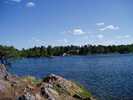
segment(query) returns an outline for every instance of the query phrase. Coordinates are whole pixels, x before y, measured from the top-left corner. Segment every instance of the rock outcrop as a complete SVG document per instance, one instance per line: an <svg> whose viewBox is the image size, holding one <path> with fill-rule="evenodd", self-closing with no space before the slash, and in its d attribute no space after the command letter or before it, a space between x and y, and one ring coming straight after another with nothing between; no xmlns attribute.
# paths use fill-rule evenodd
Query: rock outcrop
<svg viewBox="0 0 133 100"><path fill-rule="evenodd" d="M46 77L41 80L39 80L34 77L29 76L25 77L20 77L14 76L8 73L5 66L4 65L0 65L0 100L94 100L89 92L81 86L76 84L74 82L67 80L64 78L60 76L53 74L50 75Z"/></svg>
<svg viewBox="0 0 133 100"><path fill-rule="evenodd" d="M3 79L9 76L9 74L5 66L6 65L0 64L0 79Z"/></svg>

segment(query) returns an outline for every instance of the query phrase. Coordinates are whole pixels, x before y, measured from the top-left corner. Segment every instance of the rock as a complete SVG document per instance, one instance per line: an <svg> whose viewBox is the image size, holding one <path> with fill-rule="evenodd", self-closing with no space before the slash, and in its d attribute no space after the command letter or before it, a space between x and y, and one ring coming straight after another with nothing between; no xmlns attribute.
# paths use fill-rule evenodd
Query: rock
<svg viewBox="0 0 133 100"><path fill-rule="evenodd" d="M88 91L83 88L82 86L75 84L75 82L70 81L60 76L53 74L51 74L43 79L44 80L39 80L34 77L29 76L21 78L21 77L14 76L7 72L6 68L4 65L0 65L0 100L94 100Z"/></svg>
<svg viewBox="0 0 133 100"><path fill-rule="evenodd" d="M26 100L25 96L23 95L18 97L17 96L17 100Z"/></svg>
<svg viewBox="0 0 133 100"><path fill-rule="evenodd" d="M6 83L1 80L0 81L0 92L4 92L6 88L5 84Z"/></svg>
<svg viewBox="0 0 133 100"><path fill-rule="evenodd" d="M50 86L46 86L49 84L41 86L41 95L47 98L49 99L47 100L57 100L54 98L58 98L59 96L57 92L53 89L50 87L52 86L48 87Z"/></svg>
<svg viewBox="0 0 133 100"><path fill-rule="evenodd" d="M35 96L32 94L28 92L24 95L26 99L27 100L35 100Z"/></svg>
<svg viewBox="0 0 133 100"><path fill-rule="evenodd" d="M32 93L32 91L30 87L26 87L23 92L23 95L20 95L17 100L36 100L36 98Z"/></svg>
<svg viewBox="0 0 133 100"><path fill-rule="evenodd" d="M75 98L85 100L89 100L90 99L91 100L90 96L91 98L91 96L89 92L82 87L78 85L71 81L67 80L64 78L60 76L53 74L50 75L43 79L43 83L44 81L45 83L53 85L53 88L61 94L69 95Z"/></svg>
<svg viewBox="0 0 133 100"><path fill-rule="evenodd" d="M36 93L35 96L36 100L42 100L42 98L40 94Z"/></svg>
<svg viewBox="0 0 133 100"><path fill-rule="evenodd" d="M55 100L54 95L51 94L53 93L51 93L49 88L45 88L44 90L45 92L46 97L47 95L48 100Z"/></svg>
<svg viewBox="0 0 133 100"><path fill-rule="evenodd" d="M6 68L4 64L0 64L0 79L7 79L9 75L9 73L8 73Z"/></svg>

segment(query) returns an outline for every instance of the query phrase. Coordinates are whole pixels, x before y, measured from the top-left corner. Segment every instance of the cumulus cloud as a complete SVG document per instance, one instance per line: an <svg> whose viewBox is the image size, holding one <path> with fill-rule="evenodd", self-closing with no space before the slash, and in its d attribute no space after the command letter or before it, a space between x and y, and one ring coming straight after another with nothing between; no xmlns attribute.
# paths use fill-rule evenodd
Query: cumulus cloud
<svg viewBox="0 0 133 100"><path fill-rule="evenodd" d="M35 3L33 2L29 2L25 5L28 7L34 7L35 5Z"/></svg>
<svg viewBox="0 0 133 100"><path fill-rule="evenodd" d="M97 35L98 38L101 39L104 37L102 34Z"/></svg>
<svg viewBox="0 0 133 100"><path fill-rule="evenodd" d="M131 35L124 35L122 36L118 36L115 38L120 39L124 39L125 38L126 39L131 37Z"/></svg>
<svg viewBox="0 0 133 100"><path fill-rule="evenodd" d="M64 39L57 40L58 42L63 43L68 43L68 40L64 38Z"/></svg>
<svg viewBox="0 0 133 100"><path fill-rule="evenodd" d="M118 30L119 28L119 26L109 25L103 28L98 29L101 31L110 30Z"/></svg>
<svg viewBox="0 0 133 100"><path fill-rule="evenodd" d="M75 35L84 35L88 33L82 30L84 29L79 28L75 28L68 31L63 32L65 33Z"/></svg>
<svg viewBox="0 0 133 100"><path fill-rule="evenodd" d="M101 23L96 23L97 26L103 26L104 24L104 22L99 22Z"/></svg>
<svg viewBox="0 0 133 100"><path fill-rule="evenodd" d="M68 40L67 39L63 39L64 42L67 43L68 43Z"/></svg>
<svg viewBox="0 0 133 100"><path fill-rule="evenodd" d="M72 33L75 35L82 35L86 33L82 30L83 29L78 28L74 29L73 29Z"/></svg>
<svg viewBox="0 0 133 100"><path fill-rule="evenodd" d="M20 0L11 0L11 1L19 3L20 2L22 1Z"/></svg>
<svg viewBox="0 0 133 100"><path fill-rule="evenodd" d="M45 45L46 43L46 42L40 39L33 37L29 42L33 44L35 46Z"/></svg>
<svg viewBox="0 0 133 100"><path fill-rule="evenodd" d="M125 35L125 38L130 38L132 36L129 35Z"/></svg>

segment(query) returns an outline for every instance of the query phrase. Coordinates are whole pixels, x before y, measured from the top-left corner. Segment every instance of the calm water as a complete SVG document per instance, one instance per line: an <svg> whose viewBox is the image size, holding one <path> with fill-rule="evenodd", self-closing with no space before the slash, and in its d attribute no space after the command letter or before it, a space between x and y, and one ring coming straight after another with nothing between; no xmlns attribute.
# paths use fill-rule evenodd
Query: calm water
<svg viewBox="0 0 133 100"><path fill-rule="evenodd" d="M133 55L129 54L125 54L127 55L102 55L84 56L80 56L60 57L55 57L51 59L49 58L41 58L19 59L12 62L13 64L11 68L10 69L11 72L21 76L28 75L33 75L39 78L41 78L50 73L53 73L61 75L68 79L74 80L82 84L91 91L93 95L95 95L98 99L99 100L133 100Z"/></svg>

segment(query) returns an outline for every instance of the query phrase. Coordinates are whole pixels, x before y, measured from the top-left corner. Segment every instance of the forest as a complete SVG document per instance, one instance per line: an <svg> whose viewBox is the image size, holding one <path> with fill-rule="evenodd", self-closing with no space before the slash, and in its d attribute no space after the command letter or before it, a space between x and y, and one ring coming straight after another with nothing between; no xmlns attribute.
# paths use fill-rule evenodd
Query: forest
<svg viewBox="0 0 133 100"><path fill-rule="evenodd" d="M6 46L0 45L0 59L3 59L4 57L8 58L13 57L46 57L57 56L61 56L78 55L86 55L97 54L101 54L118 53L122 54L129 53L133 53L133 44L129 44L131 45L112 45L108 46L98 45L92 45L76 46L72 45L68 46L50 46L50 45L46 47L47 46L43 46L37 47L36 46L32 48L24 49L24 48L20 50L15 48L16 47L10 46Z"/></svg>

